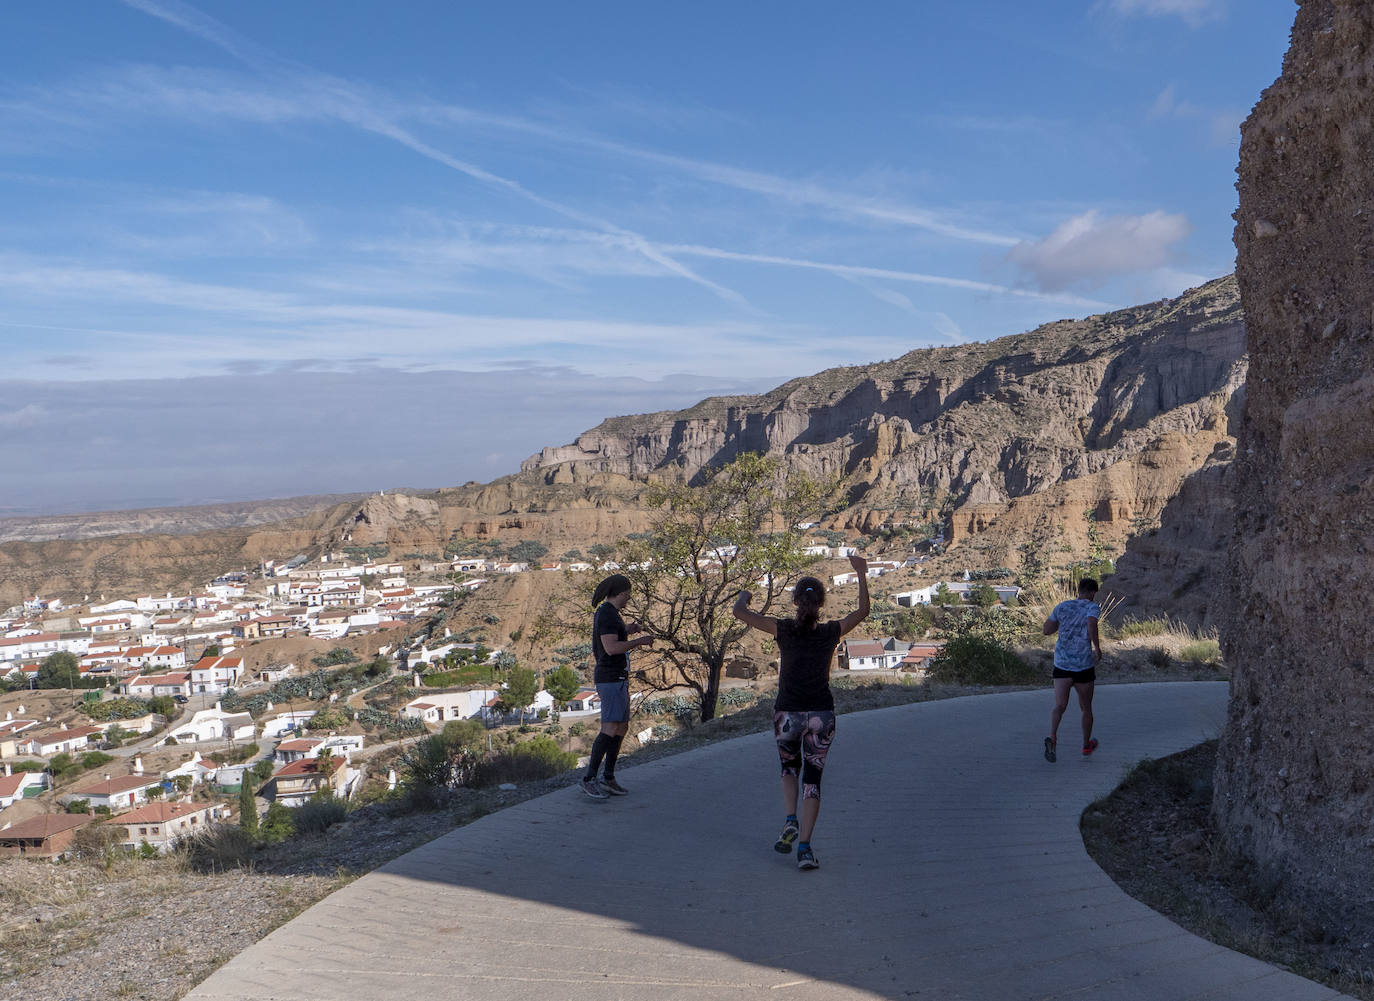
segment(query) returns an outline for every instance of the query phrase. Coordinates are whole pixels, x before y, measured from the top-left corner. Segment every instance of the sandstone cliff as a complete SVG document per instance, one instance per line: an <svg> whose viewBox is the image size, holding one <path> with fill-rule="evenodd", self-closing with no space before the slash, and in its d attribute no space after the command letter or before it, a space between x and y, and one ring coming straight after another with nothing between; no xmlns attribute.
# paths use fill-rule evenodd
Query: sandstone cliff
<svg viewBox="0 0 1374 1001"><path fill-rule="evenodd" d="M1331 935L1374 932L1374 867L1369 866L1374 810L1374 633L1368 604L1374 577L1374 315L1374 7L1363 0L1306 0L1299 9L1281 78L1268 89L1243 128L1235 238L1239 254L1238 279L1248 321L1251 369L1233 479L1237 527L1223 617L1224 650L1233 672L1230 718L1219 752L1214 810L1233 843Z"/></svg>
<svg viewBox="0 0 1374 1001"><path fill-rule="evenodd" d="M1085 509L1120 543L1132 528L1154 521L1182 482L1219 445L1229 441L1228 405L1245 378L1244 328L1234 281L1224 277L1174 299L1079 320L1063 321L986 343L914 351L891 362L825 372L785 384L762 396L707 399L689 410L609 419L566 446L545 449L523 463L525 474L540 474L549 485L600 474L626 477L673 476L696 482L707 469L748 450L779 456L792 468L818 475L838 474L846 480L852 505L846 523L863 529L904 512L938 508L948 514L955 543L1001 524L1025 533L1037 522L1082 523ZM1050 516L1049 509L1071 507L1072 517Z"/></svg>

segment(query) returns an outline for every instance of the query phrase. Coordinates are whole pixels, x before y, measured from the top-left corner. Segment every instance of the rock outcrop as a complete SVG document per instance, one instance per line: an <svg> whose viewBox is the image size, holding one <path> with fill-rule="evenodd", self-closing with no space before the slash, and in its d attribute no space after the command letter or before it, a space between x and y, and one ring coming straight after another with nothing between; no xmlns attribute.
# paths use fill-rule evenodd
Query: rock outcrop
<svg viewBox="0 0 1374 1001"><path fill-rule="evenodd" d="M1281 77L1264 95L1242 130L1236 234L1239 284L1249 332L1250 372L1233 476L1237 528L1222 619L1225 655L1233 673L1230 718L1219 749L1214 809L1232 844L1330 935L1374 932L1374 829L1374 634L1369 599L1374 583L1374 162L1374 8L1366 0L1306 0L1300 6Z"/></svg>
<svg viewBox="0 0 1374 1001"><path fill-rule="evenodd" d="M1116 610L1118 618L1146 618L1164 615L1176 622L1202 631L1216 629L1222 609L1219 596L1228 583L1225 569L1234 528L1234 505L1230 484L1235 450L1232 441L1219 441L1200 467L1184 479L1176 495L1165 505L1158 526L1131 536L1107 586L1112 593L1122 599Z"/></svg>
<svg viewBox="0 0 1374 1001"><path fill-rule="evenodd" d="M891 362L828 371L791 382L759 397L711 398L687 410L609 419L565 447L547 448L524 462L524 474L541 474L548 483L571 482L596 474L628 477L671 476L697 482L706 470L749 450L781 457L793 469L817 475L839 475L846 481L852 506L847 524L859 528L903 510L940 509L949 514L954 542L982 533L1010 514L1026 524L1043 516L1028 499L1052 496L1052 505L1076 504L1072 520L1091 510L1119 543L1134 526L1153 522L1183 480L1220 444L1229 442L1229 403L1245 379L1244 326L1233 279L1222 278L1173 299L1080 320L1064 321L986 343L914 351ZM1165 447L1171 439L1189 441L1185 449ZM1057 492L1071 481L1085 489Z"/></svg>

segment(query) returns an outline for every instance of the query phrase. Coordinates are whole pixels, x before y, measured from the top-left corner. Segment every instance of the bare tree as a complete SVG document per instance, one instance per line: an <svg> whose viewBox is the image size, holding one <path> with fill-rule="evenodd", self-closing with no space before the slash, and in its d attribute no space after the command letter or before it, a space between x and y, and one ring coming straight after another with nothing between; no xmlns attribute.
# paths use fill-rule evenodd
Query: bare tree
<svg viewBox="0 0 1374 1001"><path fill-rule="evenodd" d="M804 531L797 526L820 515L836 490L833 483L786 472L777 459L747 453L719 469L701 486L654 485L645 498L656 511L649 531L621 541L615 550L615 562L632 583L632 594L624 614L655 638L654 654L643 676L658 691L684 685L699 694L701 721L714 718L724 665L748 627L730 614L730 606L739 590L750 589L761 599L756 610L765 615L813 560L803 553Z"/></svg>

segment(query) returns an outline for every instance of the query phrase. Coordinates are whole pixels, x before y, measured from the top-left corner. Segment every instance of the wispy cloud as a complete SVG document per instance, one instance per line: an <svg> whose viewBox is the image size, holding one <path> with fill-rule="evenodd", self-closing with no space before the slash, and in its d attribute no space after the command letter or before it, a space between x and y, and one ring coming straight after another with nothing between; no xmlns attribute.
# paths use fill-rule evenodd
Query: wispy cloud
<svg viewBox="0 0 1374 1001"><path fill-rule="evenodd" d="M1147 112L1147 117L1152 120L1181 120L1199 123L1204 127L1210 144L1216 146L1235 145L1239 144L1239 129L1245 114L1238 110L1220 110L1208 109L1186 99L1179 97L1175 85L1170 84L1155 98Z"/></svg>
<svg viewBox="0 0 1374 1001"><path fill-rule="evenodd" d="M709 184L766 198L782 205L855 222L916 229L956 242L998 247L1015 246L1021 236L963 222L950 209L937 210L874 194L846 191L813 179L792 178L647 148L561 125L551 125L512 115L500 115L451 104L401 99L324 74L272 65L261 80L250 81L210 69L131 67L116 76L45 95L33 93L22 103L27 113L67 120L77 114L81 101L93 100L110 109L180 115L190 120L225 118L276 126L298 121L338 121L390 139L427 158L574 221L613 233L621 227L543 196L514 181L455 156L420 138L406 123L433 123L518 133L563 147L577 147L658 166ZM43 97L57 98L58 104L45 104ZM161 7L141 0L140 8ZM206 36L213 41L229 30Z"/></svg>
<svg viewBox="0 0 1374 1001"><path fill-rule="evenodd" d="M1105 308L1106 304L1055 288L1044 291L1040 291L946 276L879 268L830 263L779 256L738 252L696 245L673 245L667 248L671 253L682 256L695 256L823 271L842 277L855 277L881 279L960 289L977 292L1016 296L1067 304L1087 308Z"/></svg>
<svg viewBox="0 0 1374 1001"><path fill-rule="evenodd" d="M49 412L45 406L33 404L28 404L14 410L6 411L0 411L0 428L20 429L35 427L47 417Z"/></svg>
<svg viewBox="0 0 1374 1001"><path fill-rule="evenodd" d="M99 339L107 359L102 374L153 372L164 378L194 374L249 359L278 367L307 359L313 367L352 369L362 357L413 369L493 369L516 355L552 359L596 372L608 353L623 353L635 371L650 378L693 369L714 378L742 371L798 375L842 361L833 344L797 344L799 328L792 324L734 320L674 323L490 315L366 302L345 302L333 296L182 280L162 273L39 261L10 255L0 258L0 288L6 291L7 310L0 317L0 329L58 329L86 340ZM96 328L29 322L19 311L41 316L70 308L108 316L146 318L145 305L164 307L152 321L142 319ZM11 375L50 377L43 360L52 354L36 342L30 352L12 351L6 362ZM894 338L874 335L851 341L846 349L891 355ZM778 362L777 347L791 345L786 362ZM91 378L91 371L76 371L70 377ZM20 345L33 339L15 337Z"/></svg>
<svg viewBox="0 0 1374 1001"><path fill-rule="evenodd" d="M1008 255L1008 259L1042 290L1055 292L1078 286L1095 287L1112 277L1150 270L1164 266L1170 261L1175 245L1188 235L1192 227L1185 216L1157 211L1137 216L1102 216L1095 210L1065 220L1045 239L1019 244Z"/></svg>
<svg viewBox="0 0 1374 1001"><path fill-rule="evenodd" d="M1227 0L1107 0L1106 7L1121 16L1177 16L1193 27L1197 27L1209 21L1221 19L1226 15Z"/></svg>
<svg viewBox="0 0 1374 1001"><path fill-rule="evenodd" d="M630 230L537 193L520 183L449 153L421 139L367 99L368 95L343 79L312 71L305 71L241 36L216 20L176 0L124 0L136 9L180 27L259 69L274 72L286 70L302 74L319 100L319 106L328 117L393 141L422 156L465 175L474 180L502 190L570 220L622 236L631 242L639 252L677 275L712 291L723 299L747 307L744 296L702 276L674 260L658 253L647 239Z"/></svg>

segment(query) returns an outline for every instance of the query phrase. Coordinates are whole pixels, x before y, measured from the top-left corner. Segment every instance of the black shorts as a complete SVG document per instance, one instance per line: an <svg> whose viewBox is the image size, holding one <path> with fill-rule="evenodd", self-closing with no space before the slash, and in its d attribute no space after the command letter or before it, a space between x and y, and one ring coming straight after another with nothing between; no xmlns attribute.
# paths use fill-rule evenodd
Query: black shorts
<svg viewBox="0 0 1374 1001"><path fill-rule="evenodd" d="M1071 679L1074 684L1082 684L1095 683L1096 678L1095 671L1095 667L1080 671L1068 671L1055 667L1051 676L1055 679Z"/></svg>

